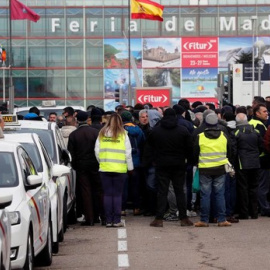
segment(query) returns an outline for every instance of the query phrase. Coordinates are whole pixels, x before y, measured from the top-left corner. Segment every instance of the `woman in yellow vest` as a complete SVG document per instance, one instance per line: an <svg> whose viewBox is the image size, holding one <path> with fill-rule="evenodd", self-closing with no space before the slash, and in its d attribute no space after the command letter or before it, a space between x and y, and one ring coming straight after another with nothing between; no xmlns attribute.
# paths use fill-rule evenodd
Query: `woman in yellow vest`
<svg viewBox="0 0 270 270"><path fill-rule="evenodd" d="M133 171L133 165L131 151L131 145L127 133L123 127L122 119L119 115L115 113L109 119L105 125L101 130L95 146L95 151L96 157L99 163L99 167L100 175L104 192L104 204L106 220L106 227L120 227L124 226L121 220L122 193L127 171Z"/></svg>

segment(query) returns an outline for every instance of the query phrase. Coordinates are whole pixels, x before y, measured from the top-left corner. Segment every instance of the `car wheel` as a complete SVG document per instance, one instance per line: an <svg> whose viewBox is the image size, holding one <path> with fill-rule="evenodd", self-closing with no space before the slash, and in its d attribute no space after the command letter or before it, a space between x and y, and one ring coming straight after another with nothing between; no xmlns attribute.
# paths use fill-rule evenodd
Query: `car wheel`
<svg viewBox="0 0 270 270"><path fill-rule="evenodd" d="M29 231L27 242L27 246L26 259L23 269L26 270L33 270L34 262L34 258L33 243L31 231Z"/></svg>
<svg viewBox="0 0 270 270"><path fill-rule="evenodd" d="M52 228L51 223L49 220L47 235L47 242L44 248L38 257L39 258L38 261L41 261L43 266L50 266L52 262Z"/></svg>

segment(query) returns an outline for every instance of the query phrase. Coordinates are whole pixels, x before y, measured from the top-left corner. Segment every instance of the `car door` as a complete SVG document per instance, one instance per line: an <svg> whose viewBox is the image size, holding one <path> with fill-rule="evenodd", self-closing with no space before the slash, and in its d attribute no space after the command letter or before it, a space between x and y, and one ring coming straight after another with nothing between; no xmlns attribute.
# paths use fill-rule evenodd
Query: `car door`
<svg viewBox="0 0 270 270"><path fill-rule="evenodd" d="M26 190L26 195L28 199L28 205L29 205L34 226L33 231L33 239L34 251L38 250L45 245L47 237L48 226L49 208L49 200L48 191L45 183L44 182L39 186L37 188L28 190L27 187L27 177L30 175L37 175L37 172L32 161L26 151L21 147L18 151L18 155Z"/></svg>

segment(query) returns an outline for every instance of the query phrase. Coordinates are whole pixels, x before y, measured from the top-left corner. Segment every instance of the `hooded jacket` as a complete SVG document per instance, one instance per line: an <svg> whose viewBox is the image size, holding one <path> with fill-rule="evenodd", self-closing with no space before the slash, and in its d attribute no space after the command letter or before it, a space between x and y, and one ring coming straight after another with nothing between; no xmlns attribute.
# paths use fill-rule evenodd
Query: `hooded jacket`
<svg viewBox="0 0 270 270"><path fill-rule="evenodd" d="M161 118L159 125L155 127L149 135L146 142L143 155L143 162L144 166L149 166L153 160L156 167L166 168L167 167L177 167L181 169L185 170L186 159L190 160L192 157L192 139L188 131L185 127L177 125L177 118L172 116L170 116Z"/></svg>
<svg viewBox="0 0 270 270"><path fill-rule="evenodd" d="M224 165L219 166L210 168L200 168L200 174L209 175L220 175L225 174L225 170ZM218 139L221 135L222 130L218 127L212 127L210 128L206 128L204 131L205 136L209 139ZM197 165L199 161L200 149L199 141L199 137L197 134L194 145L194 164ZM224 135L227 139L227 157L230 161L231 159L231 145L227 135L223 132Z"/></svg>
<svg viewBox="0 0 270 270"><path fill-rule="evenodd" d="M142 130L136 125L130 122L126 122L128 123L124 123L124 127L128 134L130 141L132 149L132 158L134 167L140 167L141 165L142 152L145 140L144 134Z"/></svg>

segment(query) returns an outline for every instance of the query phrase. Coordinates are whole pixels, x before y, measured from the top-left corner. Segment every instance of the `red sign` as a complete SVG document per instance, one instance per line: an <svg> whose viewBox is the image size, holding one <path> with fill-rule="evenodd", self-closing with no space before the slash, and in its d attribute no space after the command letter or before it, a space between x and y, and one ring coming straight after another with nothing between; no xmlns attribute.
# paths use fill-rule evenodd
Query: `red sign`
<svg viewBox="0 0 270 270"><path fill-rule="evenodd" d="M146 87L144 88L136 88L136 103L142 103L140 104L150 103L155 107L157 107L162 106L162 107L171 105L171 88L158 88Z"/></svg>
<svg viewBox="0 0 270 270"><path fill-rule="evenodd" d="M186 68L195 67L217 67L218 65L218 39L216 38L182 38L182 67Z"/></svg>

